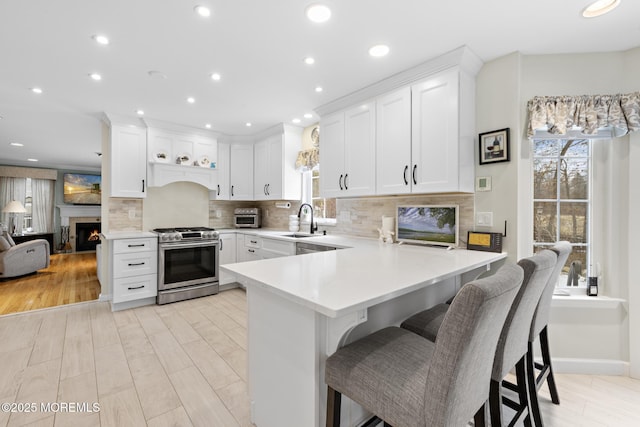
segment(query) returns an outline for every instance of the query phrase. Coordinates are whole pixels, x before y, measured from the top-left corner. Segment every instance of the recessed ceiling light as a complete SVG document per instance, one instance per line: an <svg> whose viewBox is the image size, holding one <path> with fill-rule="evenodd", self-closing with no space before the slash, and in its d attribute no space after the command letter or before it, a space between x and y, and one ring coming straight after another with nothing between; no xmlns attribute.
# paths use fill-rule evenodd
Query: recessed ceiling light
<svg viewBox="0 0 640 427"><path fill-rule="evenodd" d="M159 71L155 70L150 70L152 71L148 71L149 78L150 77L156 79L167 79L167 75Z"/></svg>
<svg viewBox="0 0 640 427"><path fill-rule="evenodd" d="M315 59L312 57L306 57L304 60L305 64L309 65L313 65L315 63Z"/></svg>
<svg viewBox="0 0 640 427"><path fill-rule="evenodd" d="M297 124L298 124L302 121L298 118L294 118L293 120L292 118L292 123Z"/></svg>
<svg viewBox="0 0 640 427"><path fill-rule="evenodd" d="M219 81L221 79L221 75L218 73L212 73L210 76L212 80L217 81Z"/></svg>
<svg viewBox="0 0 640 427"><path fill-rule="evenodd" d="M28 158L27 161L32 162L37 162L38 160L39 159L32 158Z"/></svg>
<svg viewBox="0 0 640 427"><path fill-rule="evenodd" d="M305 113L307 114L304 114L304 118L309 119L313 117L313 114L309 113Z"/></svg>
<svg viewBox="0 0 640 427"><path fill-rule="evenodd" d="M145 110L140 109L136 110L136 114L140 116L142 116L146 113L143 111Z"/></svg>
<svg viewBox="0 0 640 427"><path fill-rule="evenodd" d="M203 17L209 17L211 14L211 12L209 8L205 6L199 5L194 8L194 11L199 15Z"/></svg>
<svg viewBox="0 0 640 427"><path fill-rule="evenodd" d="M191 104L195 103L195 98L191 97L188 97L186 100L187 102Z"/></svg>
<svg viewBox="0 0 640 427"><path fill-rule="evenodd" d="M611 11L615 8L620 4L620 0L597 0L584 9L582 13L583 17L588 18L600 16L607 13Z"/></svg>
<svg viewBox="0 0 640 427"><path fill-rule="evenodd" d="M95 42L101 45L107 45L110 43L109 38L103 35L96 35L98 34L94 35L93 34L92 38Z"/></svg>
<svg viewBox="0 0 640 427"><path fill-rule="evenodd" d="M246 127L251 127L252 125L252 123L251 122L247 122L246 125Z"/></svg>
<svg viewBox="0 0 640 427"><path fill-rule="evenodd" d="M315 91L319 93L323 91L323 88L319 86L318 85L315 89Z"/></svg>
<svg viewBox="0 0 640 427"><path fill-rule="evenodd" d="M12 146L19 147L23 147L24 145L24 144L16 142L11 142L10 145Z"/></svg>
<svg viewBox="0 0 640 427"><path fill-rule="evenodd" d="M211 128L211 124L207 123L206 125L205 123L205 128L210 129Z"/></svg>
<svg viewBox="0 0 640 427"><path fill-rule="evenodd" d="M369 54L373 57L381 57L385 56L389 53L389 49L390 50L388 46L383 44L379 44L374 46L369 49Z"/></svg>
<svg viewBox="0 0 640 427"><path fill-rule="evenodd" d="M92 73L88 75L92 80L99 81L103 78L102 77L100 74L96 73Z"/></svg>
<svg viewBox="0 0 640 427"><path fill-rule="evenodd" d="M331 11L326 5L320 4L312 4L306 8L306 14L307 18L313 22L320 23L326 22L330 19L331 15Z"/></svg>
<svg viewBox="0 0 640 427"><path fill-rule="evenodd" d="M40 88L39 87L35 87L31 88L31 90L33 93L39 94L42 94L43 92L44 91Z"/></svg>

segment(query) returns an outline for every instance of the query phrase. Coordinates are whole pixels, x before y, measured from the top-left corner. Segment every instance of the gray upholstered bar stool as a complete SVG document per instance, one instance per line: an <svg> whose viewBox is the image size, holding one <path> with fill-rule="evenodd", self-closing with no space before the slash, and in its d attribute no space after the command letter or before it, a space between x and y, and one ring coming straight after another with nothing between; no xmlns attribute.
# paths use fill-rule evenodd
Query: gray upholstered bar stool
<svg viewBox="0 0 640 427"><path fill-rule="evenodd" d="M517 263L524 269L524 281L510 309L496 349L491 380L490 405L492 426L503 426L503 403L517 412L508 425L514 425L522 421L529 427L531 422L527 383L526 360L529 333L534 313L544 290L556 264L557 256L553 251L545 250L532 257L522 259ZM442 327L437 324L440 319L446 316L447 304L442 304L432 309L421 312L411 317L400 326L430 339L435 330L436 338L443 332ZM515 366L516 370L516 381L514 387L518 397L517 402L502 395L502 382L505 377Z"/></svg>
<svg viewBox="0 0 640 427"><path fill-rule="evenodd" d="M560 404L552 367L548 339L548 326L550 307L554 290L558 281L561 272L572 250L571 244L566 241L559 241L550 249L557 254L557 262L552 274L542 294L534 315L530 331L527 358L527 368L529 392L532 413L536 427L542 427L543 423L538 402L537 393L546 380L549 388L551 399L554 404ZM540 343L542 363L534 363L533 356L533 345L537 338ZM535 369L541 370L538 376Z"/></svg>
<svg viewBox="0 0 640 427"><path fill-rule="evenodd" d="M339 349L326 360L325 379L328 387L327 402L327 426L336 427L340 425L340 404L342 393L361 405L386 423L395 427L464 426L474 416L478 427L485 424L485 404L489 395L489 383L496 346L509 309L522 283L524 272L518 265L506 264L490 277L468 283L459 291L442 323L442 333L434 343L406 330L396 327L385 328Z"/></svg>

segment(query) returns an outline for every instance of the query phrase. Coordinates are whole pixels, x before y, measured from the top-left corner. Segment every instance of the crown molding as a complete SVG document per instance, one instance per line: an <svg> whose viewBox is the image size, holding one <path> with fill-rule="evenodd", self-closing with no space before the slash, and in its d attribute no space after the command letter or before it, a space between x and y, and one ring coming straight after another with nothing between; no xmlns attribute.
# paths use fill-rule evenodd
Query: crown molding
<svg viewBox="0 0 640 427"><path fill-rule="evenodd" d="M483 64L482 60L466 46L462 46L456 49L411 68L393 75L380 81L318 107L314 110L320 117L372 99L381 95L412 84L428 77L436 73L453 67L457 67L466 74L475 78Z"/></svg>

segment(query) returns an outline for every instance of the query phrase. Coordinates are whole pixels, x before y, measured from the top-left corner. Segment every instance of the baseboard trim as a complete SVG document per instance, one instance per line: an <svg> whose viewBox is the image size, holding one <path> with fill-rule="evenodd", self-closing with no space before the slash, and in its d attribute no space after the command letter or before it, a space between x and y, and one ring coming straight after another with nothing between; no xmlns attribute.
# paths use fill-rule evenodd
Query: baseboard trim
<svg viewBox="0 0 640 427"><path fill-rule="evenodd" d="M629 376L630 372L629 362L620 360L600 359L559 358L552 358L553 369L555 373L572 374L604 375Z"/></svg>

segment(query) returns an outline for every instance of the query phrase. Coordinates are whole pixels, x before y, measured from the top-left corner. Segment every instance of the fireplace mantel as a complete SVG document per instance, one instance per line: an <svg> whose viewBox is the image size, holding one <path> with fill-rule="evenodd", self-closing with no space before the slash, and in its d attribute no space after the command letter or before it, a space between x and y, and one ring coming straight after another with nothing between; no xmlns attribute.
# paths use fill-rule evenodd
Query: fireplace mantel
<svg viewBox="0 0 640 427"><path fill-rule="evenodd" d="M101 218L101 206L89 205L57 205L60 211L61 221L61 226L69 226L69 218L78 217L92 217Z"/></svg>

